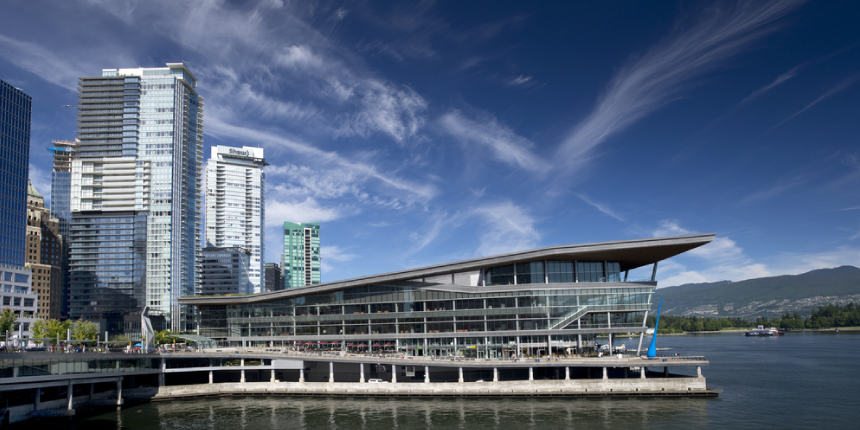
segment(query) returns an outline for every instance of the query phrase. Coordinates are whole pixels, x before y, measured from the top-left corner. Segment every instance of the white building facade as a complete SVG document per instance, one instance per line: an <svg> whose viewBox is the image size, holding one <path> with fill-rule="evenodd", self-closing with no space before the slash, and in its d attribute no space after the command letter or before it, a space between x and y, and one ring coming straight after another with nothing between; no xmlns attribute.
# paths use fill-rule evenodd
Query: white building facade
<svg viewBox="0 0 860 430"><path fill-rule="evenodd" d="M265 288L264 254L265 238L265 175L263 167L269 164L264 161L263 148L243 147L231 147L218 145L211 148L211 157L207 163L206 172L206 220L205 237L206 247L228 248L239 247L245 249L249 254L248 276L250 281L250 294L264 292Z"/></svg>
<svg viewBox="0 0 860 430"><path fill-rule="evenodd" d="M19 338L31 338L30 327L37 318L38 298L32 289L32 272L29 266L22 268L0 265L0 285L2 285L2 292L0 296L0 310L8 308L16 314L16 324L7 336L11 340L15 336ZM0 333L0 341L5 341L7 333Z"/></svg>
<svg viewBox="0 0 860 430"><path fill-rule="evenodd" d="M197 249L201 239L203 131L203 98L196 93L197 80L182 63L169 63L160 68L104 69L100 77L79 78L78 142L71 166L70 313L72 318L97 319L106 312L139 311L148 305L151 313L166 316L171 331L190 329L191 318L178 303L179 296L194 295L197 279Z"/></svg>

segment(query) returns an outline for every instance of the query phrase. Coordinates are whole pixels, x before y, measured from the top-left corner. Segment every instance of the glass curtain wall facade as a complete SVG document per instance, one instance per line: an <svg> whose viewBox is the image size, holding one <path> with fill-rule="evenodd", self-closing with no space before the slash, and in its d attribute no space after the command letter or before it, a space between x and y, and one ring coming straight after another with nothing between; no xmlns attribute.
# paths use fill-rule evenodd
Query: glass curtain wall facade
<svg viewBox="0 0 860 430"><path fill-rule="evenodd" d="M565 267L570 270L558 270L563 275L548 283L543 260L488 268L482 272L488 281L495 276L497 285L512 285L515 279L525 286L516 290L487 288L474 292L445 291L445 284L433 284L417 280L385 285L370 285L333 292L252 304L231 304L223 306L200 306L201 335L219 339L239 339L299 343L306 347L331 349L332 340L337 350L368 351L394 350L407 355L455 355L493 358L507 357L519 350L536 353L542 348L574 349L593 345L597 334L612 329L628 332L643 331L642 320L650 307L655 285L651 283L606 283L606 279L586 282L574 282L576 261L553 261L551 267ZM600 262L603 267L612 267L615 263ZM448 283L447 289L459 287Z"/></svg>
<svg viewBox="0 0 860 430"><path fill-rule="evenodd" d="M320 250L320 223L300 223L284 222L284 249L282 265L283 269L284 288L294 288L321 283Z"/></svg>
<svg viewBox="0 0 860 430"><path fill-rule="evenodd" d="M71 318L78 318L84 309L98 310L107 308L97 298L101 291L111 304L124 304L113 311L139 310L148 305L152 314L166 316L171 329L178 331L190 328L190 318L178 302L179 296L194 295L197 279L197 245L201 240L203 100L196 92L197 81L184 65L170 62L165 68L104 69L101 77L86 77L79 79L78 144L71 163L71 207L73 215L70 260ZM139 247L124 254L122 279L117 278L107 261L118 260L115 255L90 248L90 242L77 244L76 240L92 240L95 236L113 242L145 244L141 253ZM145 233L134 230L115 240L107 238L116 227L114 221L137 226L145 220ZM142 296L126 283L143 283ZM121 301L117 294L133 294Z"/></svg>
<svg viewBox="0 0 860 430"><path fill-rule="evenodd" d="M205 241L207 247L242 247L250 253L250 265L248 271L251 287L250 293L258 293L266 291L266 285L263 259L265 242L265 174L262 168L267 165L263 157L263 149L250 147L235 148L220 145L211 148L211 155L206 168L206 228Z"/></svg>
<svg viewBox="0 0 860 430"><path fill-rule="evenodd" d="M53 156L53 166L51 176L51 201L50 206L52 215L58 220L59 233L62 239L61 274L62 281L61 314L64 319L69 317L69 296L70 286L69 265L69 244L71 217L71 160L76 143L68 141L53 140L53 147L47 149Z"/></svg>
<svg viewBox="0 0 860 430"><path fill-rule="evenodd" d="M250 277L251 255L249 251L239 247L228 248L208 247L201 250L201 273L198 294L206 295L221 294L251 294L252 288Z"/></svg>
<svg viewBox="0 0 860 430"><path fill-rule="evenodd" d="M0 207L0 265L12 267L23 267L25 262L26 215L27 185L29 170L29 159L32 97L0 79L0 155Z"/></svg>

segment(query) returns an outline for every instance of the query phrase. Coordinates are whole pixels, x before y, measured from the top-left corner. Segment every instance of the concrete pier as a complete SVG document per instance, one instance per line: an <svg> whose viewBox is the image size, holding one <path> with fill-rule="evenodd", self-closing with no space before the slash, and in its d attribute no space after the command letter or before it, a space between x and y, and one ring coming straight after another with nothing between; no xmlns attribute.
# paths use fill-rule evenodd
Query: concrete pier
<svg viewBox="0 0 860 430"><path fill-rule="evenodd" d="M239 395L331 396L342 396L443 397L447 396L462 397L600 397L662 396L677 397L713 397L718 395L719 390L707 389L704 378L686 378L654 379L600 379L529 381L508 381L492 383L414 383L380 384L296 382L256 383L226 383L211 385L206 384L162 387L152 401L186 398L218 396L226 394Z"/></svg>

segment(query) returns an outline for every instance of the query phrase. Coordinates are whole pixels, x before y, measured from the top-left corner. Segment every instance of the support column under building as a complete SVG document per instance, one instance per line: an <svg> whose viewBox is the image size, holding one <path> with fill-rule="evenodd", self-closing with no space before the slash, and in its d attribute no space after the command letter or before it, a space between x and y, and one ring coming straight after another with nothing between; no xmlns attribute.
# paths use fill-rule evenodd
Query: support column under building
<svg viewBox="0 0 860 430"><path fill-rule="evenodd" d="M69 411L73 410L73 385L71 379L68 383L67 390L67 410Z"/></svg>
<svg viewBox="0 0 860 430"><path fill-rule="evenodd" d="M494 367L493 372L493 382L497 382L499 381L498 376L498 369Z"/></svg>
<svg viewBox="0 0 860 430"><path fill-rule="evenodd" d="M240 375L240 380L241 384L246 382L245 373L244 365L245 367L245 362L244 358L242 359L240 359L240 364L241 368L242 368L240 372L241 376Z"/></svg>
<svg viewBox="0 0 860 430"><path fill-rule="evenodd" d="M641 367L640 370L640 379L646 379L647 368L645 367Z"/></svg>
<svg viewBox="0 0 860 430"><path fill-rule="evenodd" d="M304 368L300 369L300 373L299 380L300 383L304 383L305 382L304 373Z"/></svg>
<svg viewBox="0 0 860 430"><path fill-rule="evenodd" d="M333 362L329 362L329 383L334 383L334 377L333 366Z"/></svg>
<svg viewBox="0 0 860 430"><path fill-rule="evenodd" d="M94 394L94 383L91 383L89 389L89 396L88 400L91 401L93 400Z"/></svg>
<svg viewBox="0 0 860 430"><path fill-rule="evenodd" d="M35 389L34 402L34 411L35 411L39 410L40 404L40 402L41 388L37 388Z"/></svg>
<svg viewBox="0 0 860 430"><path fill-rule="evenodd" d="M569 366L566 366L565 369L565 380L570 380L570 370Z"/></svg>
<svg viewBox="0 0 860 430"><path fill-rule="evenodd" d="M461 367L459 367L459 376L458 381L459 383L463 383L464 382L463 373L463 368Z"/></svg>
<svg viewBox="0 0 860 430"><path fill-rule="evenodd" d="M276 374L275 369L271 369L270 382L272 383L276 382Z"/></svg>
<svg viewBox="0 0 860 430"><path fill-rule="evenodd" d="M425 377L424 382L429 384L430 382L430 377L429 366L425 366Z"/></svg>
<svg viewBox="0 0 860 430"><path fill-rule="evenodd" d="M214 382L214 373L211 369L209 372L209 384L213 384Z"/></svg>
<svg viewBox="0 0 860 430"><path fill-rule="evenodd" d="M122 406L123 403L122 398L122 385L123 379L124 378L120 377L117 382L117 402L116 404L118 408Z"/></svg>
<svg viewBox="0 0 860 430"><path fill-rule="evenodd" d="M602 379L606 380L607 378L608 380L608 371L607 367L603 367L602 370Z"/></svg>
<svg viewBox="0 0 860 430"><path fill-rule="evenodd" d="M701 366L697 366L697 378L702 378L702 373Z"/></svg>
<svg viewBox="0 0 860 430"><path fill-rule="evenodd" d="M360 383L364 383L365 382L364 369L364 364L362 363L360 363L360 377L359 381Z"/></svg>
<svg viewBox="0 0 860 430"><path fill-rule="evenodd" d="M533 368L531 367L529 367L529 381L533 381L534 380L533 375Z"/></svg>
<svg viewBox="0 0 860 430"><path fill-rule="evenodd" d="M397 383L397 369L396 365L392 365L392 378L391 382L393 383Z"/></svg>

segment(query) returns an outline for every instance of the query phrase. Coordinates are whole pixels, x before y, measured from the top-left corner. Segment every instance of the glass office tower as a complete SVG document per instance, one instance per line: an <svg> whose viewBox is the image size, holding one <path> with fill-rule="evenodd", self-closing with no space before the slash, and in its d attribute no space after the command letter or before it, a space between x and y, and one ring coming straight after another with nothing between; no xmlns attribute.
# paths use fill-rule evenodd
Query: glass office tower
<svg viewBox="0 0 860 430"><path fill-rule="evenodd" d="M320 223L300 223L284 222L284 252L282 256L283 279L285 288L294 288L321 283L320 265L321 261L320 254Z"/></svg>
<svg viewBox="0 0 860 430"><path fill-rule="evenodd" d="M242 293L257 293L265 291L265 274L263 266L263 260L265 240L265 174L262 168L268 164L264 161L262 148L245 147L239 148L218 145L211 148L211 155L206 168L206 246L220 248L241 247L250 254L250 265L248 272L251 289Z"/></svg>
<svg viewBox="0 0 860 430"><path fill-rule="evenodd" d="M69 315L69 284L70 280L69 273L69 245L71 214L71 160L76 144L75 142L58 140L52 140L53 147L47 149L53 156L53 166L51 176L51 196L50 207L52 215L58 220L59 232L62 239L62 247L61 264L62 280L61 315L67 319Z"/></svg>
<svg viewBox="0 0 860 430"><path fill-rule="evenodd" d="M29 165L29 157L32 97L0 79L0 265L19 268L24 266L25 261L26 211Z"/></svg>
<svg viewBox="0 0 860 430"><path fill-rule="evenodd" d="M197 80L182 63L169 63L162 68L104 69L101 77L82 77L79 82L78 141L71 168L71 200L70 311L72 319L84 316L96 319L106 311L139 311L148 305L152 314L165 316L170 329L178 331L190 328L190 320L178 302L179 296L194 295L197 278L197 245L200 241L202 192L203 100L196 92Z"/></svg>

